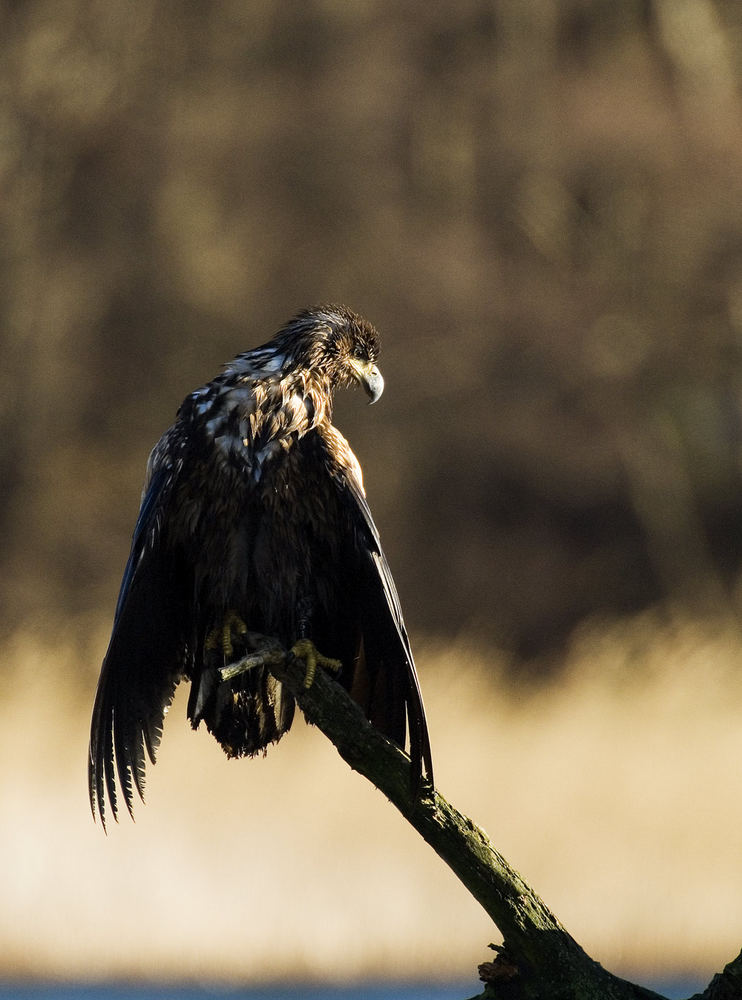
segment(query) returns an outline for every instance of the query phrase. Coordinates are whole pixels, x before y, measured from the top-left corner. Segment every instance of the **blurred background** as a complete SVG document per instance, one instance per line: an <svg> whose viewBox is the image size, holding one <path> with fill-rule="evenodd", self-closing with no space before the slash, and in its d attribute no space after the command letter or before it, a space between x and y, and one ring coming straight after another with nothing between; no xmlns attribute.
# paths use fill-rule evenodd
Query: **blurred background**
<svg viewBox="0 0 742 1000"><path fill-rule="evenodd" d="M158 766L150 775L148 805L105 837L89 818L84 773L90 707L136 513L147 454L187 392L211 378L232 355L263 342L298 309L324 301L344 301L379 327L386 394L371 411L356 393L338 399L337 421L358 454L417 653L441 791L478 822L593 956L616 972L641 978L690 973L708 980L742 945L742 635L739 630L742 498L742 6L718 0L464 0L425 4L364 0L166 2L162 0L29 0L0 7L0 630L0 856L0 977L262 980L472 977L497 932L432 854L303 722L264 761L227 762L205 734L188 731L182 698L170 714Z"/></svg>

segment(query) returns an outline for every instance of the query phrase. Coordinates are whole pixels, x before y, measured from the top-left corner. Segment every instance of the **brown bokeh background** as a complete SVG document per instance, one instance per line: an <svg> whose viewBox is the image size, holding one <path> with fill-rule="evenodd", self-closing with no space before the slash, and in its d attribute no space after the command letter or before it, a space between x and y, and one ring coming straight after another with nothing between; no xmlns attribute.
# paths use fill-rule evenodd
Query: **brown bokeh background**
<svg viewBox="0 0 742 1000"><path fill-rule="evenodd" d="M384 400L370 411L352 394L338 401L338 421L358 454L419 655L443 790L477 818L595 956L626 969L702 968L709 973L742 942L742 810L738 611L742 539L742 9L710 0L405 3L322 0L194 3L30 0L0 10L0 339L0 623L3 629L2 829L10 881L0 909L0 971L74 975L136 974L258 976L458 973L473 969L493 931L468 905L372 793L367 800L311 734L294 734L262 764L227 765L208 741L171 719L145 819L103 841L83 813L86 717L136 513L145 457L185 394L307 304L342 300L374 321L383 335ZM277 902L306 880L307 853L313 874L297 930ZM322 933L291 963L284 957L307 922ZM358 897L346 884L361 842ZM351 897L339 919L335 878ZM197 797L189 782L208 771Z"/></svg>

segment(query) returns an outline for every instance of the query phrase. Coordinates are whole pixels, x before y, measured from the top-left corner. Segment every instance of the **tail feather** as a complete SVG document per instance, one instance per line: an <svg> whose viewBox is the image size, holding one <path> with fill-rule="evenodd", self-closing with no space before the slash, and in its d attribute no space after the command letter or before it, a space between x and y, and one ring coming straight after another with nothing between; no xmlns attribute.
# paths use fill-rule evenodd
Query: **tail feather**
<svg viewBox="0 0 742 1000"><path fill-rule="evenodd" d="M218 670L221 652L206 654L206 662L192 682L188 706L188 716L194 729L203 721L208 729L229 757L252 756L278 741L291 727L295 710L294 699L265 667L256 667L227 681L221 679ZM236 644L233 656L237 659L243 652Z"/></svg>

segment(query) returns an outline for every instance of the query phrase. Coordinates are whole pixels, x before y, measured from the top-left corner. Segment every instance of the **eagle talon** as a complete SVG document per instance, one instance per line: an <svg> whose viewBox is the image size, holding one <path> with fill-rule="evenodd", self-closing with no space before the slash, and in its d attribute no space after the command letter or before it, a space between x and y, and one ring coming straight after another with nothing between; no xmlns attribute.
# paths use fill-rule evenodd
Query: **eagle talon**
<svg viewBox="0 0 742 1000"><path fill-rule="evenodd" d="M336 674L342 669L342 664L339 660L326 657L317 650L313 642L308 639L301 639L296 642L289 652L296 658L304 660L306 667L306 671L304 683L304 690L308 690L312 686L318 666Z"/></svg>
<svg viewBox="0 0 742 1000"><path fill-rule="evenodd" d="M244 637L247 633L247 626L235 611L230 610L225 615L222 625L212 629L206 637L205 645L206 651L213 651L220 648L223 653L226 661L230 662L234 654L233 637Z"/></svg>

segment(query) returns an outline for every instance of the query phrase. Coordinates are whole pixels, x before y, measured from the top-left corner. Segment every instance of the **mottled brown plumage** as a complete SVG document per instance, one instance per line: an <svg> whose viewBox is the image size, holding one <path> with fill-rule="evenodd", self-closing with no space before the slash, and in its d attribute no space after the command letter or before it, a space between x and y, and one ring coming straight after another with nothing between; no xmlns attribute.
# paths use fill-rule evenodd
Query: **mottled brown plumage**
<svg viewBox="0 0 742 1000"><path fill-rule="evenodd" d="M375 725L401 746L408 745L418 783L424 770L432 781L431 754L421 694L396 591L364 493L360 467L346 440L331 423L333 391L359 382L374 402L384 386L376 365L379 338L372 326L343 306L327 306L301 313L265 345L237 357L217 378L189 395L150 456L142 503L117 605L112 636L102 668L93 714L89 760L90 803L105 824L107 799L115 818L117 811L117 784L131 813L135 788L143 795L146 755L154 762L166 709L181 678L192 681L188 713L194 728L203 720L229 756L252 755L281 738L293 722L294 700L263 666L228 681L221 680L213 640L231 614L253 632L277 638L287 649L300 638L310 638L320 652L343 663L340 679ZM242 653L237 632L231 638L234 658Z"/></svg>

